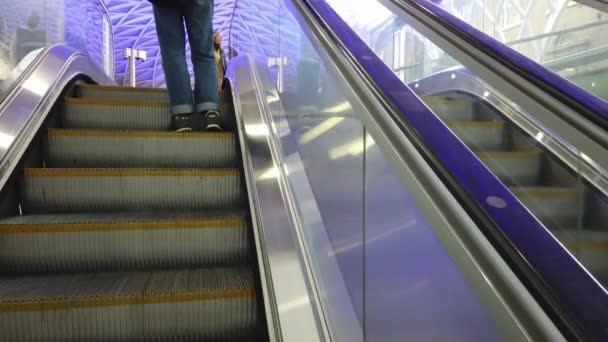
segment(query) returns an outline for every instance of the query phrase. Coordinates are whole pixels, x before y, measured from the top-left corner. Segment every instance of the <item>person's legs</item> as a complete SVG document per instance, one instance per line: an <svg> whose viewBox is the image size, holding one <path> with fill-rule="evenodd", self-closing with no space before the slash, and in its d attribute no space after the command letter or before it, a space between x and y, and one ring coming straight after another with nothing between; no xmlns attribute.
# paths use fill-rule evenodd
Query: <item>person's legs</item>
<svg viewBox="0 0 608 342"><path fill-rule="evenodd" d="M194 0L189 3L188 8L185 12L185 20L190 42L192 60L195 80L194 99L194 111L205 114L208 129L220 129L219 104L219 100L217 78L217 70L213 48L213 12L214 0Z"/></svg>
<svg viewBox="0 0 608 342"><path fill-rule="evenodd" d="M154 12L157 31L166 83L170 98L171 114L180 119L184 114L188 114L187 121L193 110L192 93L189 73L187 68L185 48L184 16L182 8L161 8L154 6Z"/></svg>

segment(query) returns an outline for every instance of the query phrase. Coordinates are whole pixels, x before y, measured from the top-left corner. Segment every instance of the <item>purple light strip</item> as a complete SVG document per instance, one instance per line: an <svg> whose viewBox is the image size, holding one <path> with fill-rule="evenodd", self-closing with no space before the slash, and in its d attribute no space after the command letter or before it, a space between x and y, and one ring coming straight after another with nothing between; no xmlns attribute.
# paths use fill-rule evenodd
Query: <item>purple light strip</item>
<svg viewBox="0 0 608 342"><path fill-rule="evenodd" d="M527 261L544 280L553 293L570 315L586 332L600 340L608 340L608 295L604 289L523 205L517 199L501 181L492 174L489 170L451 131L393 72L358 36L334 11L324 0L306 0L321 21L330 28L386 97L400 112L403 117L413 126L426 143L475 201L500 228ZM499 199L500 205L495 205L495 199Z"/></svg>

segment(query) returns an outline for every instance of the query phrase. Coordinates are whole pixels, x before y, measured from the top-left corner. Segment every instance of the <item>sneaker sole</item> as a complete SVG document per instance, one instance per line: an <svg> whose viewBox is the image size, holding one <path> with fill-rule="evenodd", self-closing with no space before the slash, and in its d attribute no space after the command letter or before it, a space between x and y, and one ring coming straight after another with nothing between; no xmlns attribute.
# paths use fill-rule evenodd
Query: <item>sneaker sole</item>
<svg viewBox="0 0 608 342"><path fill-rule="evenodd" d="M192 131L192 128L190 127L183 127L185 128L181 128L174 131L178 133L181 132L185 132Z"/></svg>
<svg viewBox="0 0 608 342"><path fill-rule="evenodd" d="M206 130L209 131L220 131L222 130L220 126L216 124L209 124L208 126L207 124Z"/></svg>

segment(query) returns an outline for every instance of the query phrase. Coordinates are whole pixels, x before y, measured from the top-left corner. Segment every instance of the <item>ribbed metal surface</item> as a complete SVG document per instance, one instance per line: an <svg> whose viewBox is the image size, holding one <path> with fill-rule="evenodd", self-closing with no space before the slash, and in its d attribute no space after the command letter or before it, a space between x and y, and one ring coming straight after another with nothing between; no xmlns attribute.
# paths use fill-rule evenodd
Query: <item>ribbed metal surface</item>
<svg viewBox="0 0 608 342"><path fill-rule="evenodd" d="M75 93L82 98L65 100L63 129L49 129L44 146L44 169L24 169L20 185L20 202L24 215L0 219L0 341L243 341L258 340L259 332L252 266L252 249L245 212L235 137L233 133L168 133L171 119L166 91L94 86L78 86Z"/></svg>
<svg viewBox="0 0 608 342"><path fill-rule="evenodd" d="M186 267L208 267L226 265L243 265L249 262L250 250L247 226L243 217L206 218L149 220L88 220L83 222L67 223L40 222L12 224L0 224L0 273L20 274L52 272L83 272L129 270L160 269Z"/></svg>
<svg viewBox="0 0 608 342"><path fill-rule="evenodd" d="M586 231L574 229L553 232L555 235L579 260L584 260L585 267L590 271L602 282L608 281L608 271L606 268L606 260L608 260L608 232L600 230L592 231Z"/></svg>
<svg viewBox="0 0 608 342"><path fill-rule="evenodd" d="M449 122L448 125L453 132L468 146L473 150L478 151L494 151L501 150L505 147L503 142L505 138L504 126L504 122L488 122L464 121L462 122Z"/></svg>
<svg viewBox="0 0 608 342"><path fill-rule="evenodd" d="M194 340L250 340L255 334L257 319L252 273L244 268L218 268L214 269L119 273L105 273L0 279L0 341L34 341L147 340L175 341Z"/></svg>
<svg viewBox="0 0 608 342"><path fill-rule="evenodd" d="M567 229L578 226L581 219L582 208L584 204L582 195L577 189L573 188L541 187L519 187L512 190L514 193L527 208L542 222L551 229L558 230Z"/></svg>
<svg viewBox="0 0 608 342"><path fill-rule="evenodd" d="M179 210L237 208L242 205L243 197L238 169L182 170L101 169L27 169L21 185L22 206L25 213L123 211L146 210Z"/></svg>
<svg viewBox="0 0 608 342"><path fill-rule="evenodd" d="M65 213L24 215L16 216L0 219L0 226L4 227L11 226L32 226L48 224L84 224L93 223L110 224L114 223L127 224L136 224L144 222L178 222L204 220L205 221L222 219L226 218L235 219L245 219L245 212L238 210L196 210L194 211L148 211L126 212L90 213Z"/></svg>
<svg viewBox="0 0 608 342"><path fill-rule="evenodd" d="M171 118L168 102L127 101L88 99L67 99L63 113L63 125L70 128L113 129L154 130L169 130Z"/></svg>
<svg viewBox="0 0 608 342"><path fill-rule="evenodd" d="M455 99L451 99L441 96L428 96L423 98L423 100L433 111L437 115L444 120L451 121L472 121L474 118L473 102L467 100Z"/></svg>
<svg viewBox="0 0 608 342"><path fill-rule="evenodd" d="M233 133L190 133L186 134L169 132L139 131L66 130L65 130L49 130L47 148L47 166L54 167L145 167L168 168L185 168L234 167L238 166L235 139Z"/></svg>
<svg viewBox="0 0 608 342"><path fill-rule="evenodd" d="M525 151L521 152L495 152L477 153L478 157L482 160L495 175L508 185L527 186L538 184L541 170L541 153L533 151Z"/></svg>
<svg viewBox="0 0 608 342"><path fill-rule="evenodd" d="M92 98L108 100L148 101L165 102L169 102L168 94L165 89L151 88L129 88L113 86L80 85L76 88L77 94L80 98Z"/></svg>

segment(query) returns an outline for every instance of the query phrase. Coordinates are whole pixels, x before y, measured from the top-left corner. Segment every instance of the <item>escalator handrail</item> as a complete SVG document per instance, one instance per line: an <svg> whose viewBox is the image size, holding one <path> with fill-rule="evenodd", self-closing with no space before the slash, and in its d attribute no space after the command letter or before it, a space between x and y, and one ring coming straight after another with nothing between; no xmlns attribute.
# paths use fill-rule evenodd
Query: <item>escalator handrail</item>
<svg viewBox="0 0 608 342"><path fill-rule="evenodd" d="M2 93L0 88L0 109L4 102L8 101L14 94L15 90L19 88L25 80L30 73L37 67L52 47L53 46L42 48L36 55L18 75L12 80L8 79L4 81L10 80L10 84Z"/></svg>
<svg viewBox="0 0 608 342"><path fill-rule="evenodd" d="M21 81L7 98L0 105L0 135L2 142L0 149L0 189L2 189L21 159L23 154L50 110L66 87L77 79L85 78L92 82L104 85L115 84L113 80L96 66L91 60L82 53L68 46L56 44L46 49L36 64L29 68L24 73Z"/></svg>
<svg viewBox="0 0 608 342"><path fill-rule="evenodd" d="M577 112L585 118L603 129L608 131L608 102L567 80L510 47L502 43L427 0L389 0L395 3L405 4L414 8L457 36L472 45L480 47L489 57L505 66L510 70Z"/></svg>
<svg viewBox="0 0 608 342"><path fill-rule="evenodd" d="M397 111L405 125L413 128L427 147L426 153L429 159L439 159L436 168L447 168L451 178L457 182L459 188L454 190L475 203L515 249L507 256L524 261L538 278L527 281L529 286L533 286L536 294L544 297L539 299L552 317L558 320L567 335L579 337L583 336L603 340L608 339L608 333L604 328L608 323L608 294L594 278L530 212L510 191L454 134L394 73L340 17L324 0L307 0L306 4L319 22L349 56L352 61L393 108ZM521 263L516 263L515 268L521 267Z"/></svg>

